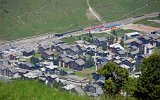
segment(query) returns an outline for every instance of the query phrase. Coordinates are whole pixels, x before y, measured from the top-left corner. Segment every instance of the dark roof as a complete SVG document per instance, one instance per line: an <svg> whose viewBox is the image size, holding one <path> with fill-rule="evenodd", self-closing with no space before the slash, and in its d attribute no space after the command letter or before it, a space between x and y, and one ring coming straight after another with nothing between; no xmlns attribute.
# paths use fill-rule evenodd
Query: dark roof
<svg viewBox="0 0 160 100"><path fill-rule="evenodd" d="M29 67L33 67L34 66L30 63L26 63L28 62L25 63L23 64Z"/></svg>
<svg viewBox="0 0 160 100"><path fill-rule="evenodd" d="M70 48L70 46L66 44L62 44L58 46L63 50Z"/></svg>

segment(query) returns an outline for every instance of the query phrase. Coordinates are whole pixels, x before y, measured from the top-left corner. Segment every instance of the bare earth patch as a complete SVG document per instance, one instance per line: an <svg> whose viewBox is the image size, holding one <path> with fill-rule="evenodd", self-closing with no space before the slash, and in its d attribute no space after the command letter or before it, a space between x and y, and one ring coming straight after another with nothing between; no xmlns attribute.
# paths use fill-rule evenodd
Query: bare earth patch
<svg viewBox="0 0 160 100"><path fill-rule="evenodd" d="M88 8L86 11L86 15L89 20L95 20L96 18L90 11Z"/></svg>
<svg viewBox="0 0 160 100"><path fill-rule="evenodd" d="M129 24L125 26L127 29L131 29L144 32L151 32L160 30L160 28L157 27L147 26L140 24Z"/></svg>

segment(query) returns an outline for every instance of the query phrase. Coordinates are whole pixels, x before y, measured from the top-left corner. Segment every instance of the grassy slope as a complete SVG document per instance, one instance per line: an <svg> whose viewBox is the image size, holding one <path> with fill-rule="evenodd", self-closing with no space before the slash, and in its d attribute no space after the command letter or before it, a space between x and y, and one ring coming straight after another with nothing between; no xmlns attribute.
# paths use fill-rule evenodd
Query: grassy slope
<svg viewBox="0 0 160 100"><path fill-rule="evenodd" d="M85 14L86 13L87 5L86 0L66 0L68 1L60 0L0 0L0 39L5 39L9 40L13 39L22 38L26 37L40 34L48 32L62 32L66 30L69 30L77 28L79 26L84 26L89 24L90 23L97 22L96 20L90 21L87 18ZM90 2L93 8L108 22L108 21L112 21L118 19L127 13L145 5L146 5L146 0L90 0ZM160 0L149 0L151 1L151 5L145 8L139 10L124 17L134 16L157 11L160 11L159 7L160 5ZM158 1L155 3L153 2Z"/></svg>
<svg viewBox="0 0 160 100"><path fill-rule="evenodd" d="M160 17L155 17L157 18L149 18L145 19L135 22L135 24L142 24L155 27L160 27L160 23L153 22L151 21L147 21L150 20L156 20L154 19L159 20L160 20Z"/></svg>
<svg viewBox="0 0 160 100"><path fill-rule="evenodd" d="M138 8L140 8L146 5L147 4L146 0L90 0L91 2L92 7L103 17L106 21L112 21L116 19L122 18L122 16L126 15L124 18L132 16L143 15L141 14L149 13L153 12L160 11L159 7L160 5L160 0L149 0L151 4L147 7L137 10L135 13L131 13L130 12L136 10ZM126 13L130 13L129 15Z"/></svg>
<svg viewBox="0 0 160 100"><path fill-rule="evenodd" d="M60 90L57 90L53 88L49 88L49 87L37 81L19 80L17 81L16 81L9 83L5 84L7 83L2 83L1 81L0 86L0 100L92 100L88 97L84 96L80 96L73 94L67 93L69 92L64 92Z"/></svg>
<svg viewBox="0 0 160 100"><path fill-rule="evenodd" d="M1 22L0 29L0 37L6 39L12 39L21 38L47 32L51 32L55 31L57 32L71 29L79 26L83 24L84 25L90 22L88 20L85 15L87 7L86 1L84 0L66 0L68 1L60 0L12 0L0 0L0 24ZM4 10L10 12L5 14ZM6 1L3 4L2 1ZM21 20L18 19L20 18Z"/></svg>

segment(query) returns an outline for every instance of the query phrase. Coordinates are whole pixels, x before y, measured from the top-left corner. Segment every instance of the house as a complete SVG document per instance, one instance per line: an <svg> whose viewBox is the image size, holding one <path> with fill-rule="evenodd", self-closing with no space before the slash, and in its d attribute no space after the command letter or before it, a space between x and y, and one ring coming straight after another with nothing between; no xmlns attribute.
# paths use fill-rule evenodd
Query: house
<svg viewBox="0 0 160 100"><path fill-rule="evenodd" d="M154 46L149 43L150 44L146 44L144 48L144 54L148 54L146 53L151 54L152 54L155 46Z"/></svg>
<svg viewBox="0 0 160 100"><path fill-rule="evenodd" d="M35 65L34 67L31 63L25 62L24 63L20 63L19 66L20 68L24 69L31 70L35 69Z"/></svg>
<svg viewBox="0 0 160 100"><path fill-rule="evenodd" d="M54 45L63 44L64 42L58 39L52 41Z"/></svg>
<svg viewBox="0 0 160 100"><path fill-rule="evenodd" d="M103 94L103 90L99 85L95 84L90 84L86 86L85 87L85 93L86 91L88 95L91 96L97 96L95 97L102 95Z"/></svg>
<svg viewBox="0 0 160 100"><path fill-rule="evenodd" d="M29 71L28 73L24 74L24 77L28 79L36 79L41 76L42 76L42 72L38 70L33 70L35 71Z"/></svg>
<svg viewBox="0 0 160 100"><path fill-rule="evenodd" d="M66 44L60 44L56 46L56 50L57 52L66 53L66 51L70 49L70 46Z"/></svg>
<svg viewBox="0 0 160 100"><path fill-rule="evenodd" d="M82 52L83 51L79 50L79 48L75 46L71 46L67 52L67 54L72 55L81 54Z"/></svg>
<svg viewBox="0 0 160 100"><path fill-rule="evenodd" d="M22 76L30 71L25 69L19 68L17 68L17 71L20 76Z"/></svg>
<svg viewBox="0 0 160 100"><path fill-rule="evenodd" d="M34 55L35 51L31 49L26 49L28 50L23 51L23 56L27 56L26 57Z"/></svg>
<svg viewBox="0 0 160 100"><path fill-rule="evenodd" d="M0 51L0 59L3 59L3 53L4 52Z"/></svg>
<svg viewBox="0 0 160 100"><path fill-rule="evenodd" d="M41 53L41 58L47 60L50 58L54 59L53 58L54 55L52 50L46 50Z"/></svg>
<svg viewBox="0 0 160 100"><path fill-rule="evenodd" d="M57 78L59 77L55 74L50 74L52 75L47 75L45 76L46 78L47 83L49 84L53 84L56 78Z"/></svg>
<svg viewBox="0 0 160 100"><path fill-rule="evenodd" d="M13 54L10 54L9 59L12 60L17 60L17 57L15 53L11 53Z"/></svg>
<svg viewBox="0 0 160 100"><path fill-rule="evenodd" d="M59 63L59 66L70 68L70 67L74 60L68 57L65 57L61 59Z"/></svg>
<svg viewBox="0 0 160 100"><path fill-rule="evenodd" d="M48 45L40 45L38 48L38 52L40 53L44 53L43 52L50 49L50 46Z"/></svg>
<svg viewBox="0 0 160 100"><path fill-rule="evenodd" d="M75 70L79 70L79 71L83 70L85 66L85 62L81 59L79 59L75 60L71 65L71 68Z"/></svg>
<svg viewBox="0 0 160 100"><path fill-rule="evenodd" d="M8 65L0 64L0 74L7 77L14 78L15 78L15 76L17 73L17 69L14 67Z"/></svg>
<svg viewBox="0 0 160 100"><path fill-rule="evenodd" d="M117 50L117 54L119 57L123 57L127 56L127 50L119 50L118 52Z"/></svg>
<svg viewBox="0 0 160 100"><path fill-rule="evenodd" d="M130 38L134 38L140 36L140 33L136 32L133 32L125 34L125 38L126 40Z"/></svg>
<svg viewBox="0 0 160 100"><path fill-rule="evenodd" d="M96 71L106 64L108 61L108 59L104 57L98 57L100 58L96 58Z"/></svg>
<svg viewBox="0 0 160 100"><path fill-rule="evenodd" d="M107 39L105 37L101 37L99 38L95 38L94 43L96 46L102 46L107 44Z"/></svg>
<svg viewBox="0 0 160 100"><path fill-rule="evenodd" d="M128 53L128 57L134 58L138 56L140 54L139 50L135 50L137 51L132 51Z"/></svg>
<svg viewBox="0 0 160 100"><path fill-rule="evenodd" d="M65 86L62 88L68 91L75 91L73 89L76 87L72 84L70 84Z"/></svg>

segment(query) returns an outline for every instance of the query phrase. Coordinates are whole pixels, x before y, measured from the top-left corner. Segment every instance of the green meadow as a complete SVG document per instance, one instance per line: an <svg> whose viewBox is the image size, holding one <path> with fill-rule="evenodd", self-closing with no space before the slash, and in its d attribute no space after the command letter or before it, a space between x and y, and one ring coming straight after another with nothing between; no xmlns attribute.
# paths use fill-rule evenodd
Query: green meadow
<svg viewBox="0 0 160 100"><path fill-rule="evenodd" d="M87 0L0 0L0 40L10 40L28 37L46 33L59 32L63 32L80 28L88 26L91 24L92 25L98 22L96 19L92 20L89 20L86 15L86 11L88 8L87 4ZM92 7L102 18L104 22L109 22L133 16L141 15L147 13L155 12L160 11L159 6L160 8L160 0L150 0L149 4L144 0L90 0L90 3Z"/></svg>

